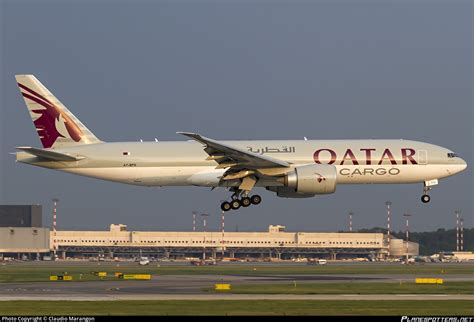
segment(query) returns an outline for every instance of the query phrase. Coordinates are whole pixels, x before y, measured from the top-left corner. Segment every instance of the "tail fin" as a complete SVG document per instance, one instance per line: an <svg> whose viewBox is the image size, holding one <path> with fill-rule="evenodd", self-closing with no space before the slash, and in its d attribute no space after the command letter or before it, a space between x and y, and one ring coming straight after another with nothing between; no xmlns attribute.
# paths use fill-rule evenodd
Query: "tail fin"
<svg viewBox="0 0 474 322"><path fill-rule="evenodd" d="M24 99L40 139L44 148L56 148L84 144L100 143L101 141L88 129L33 75L15 75L16 79L22 95Z"/></svg>

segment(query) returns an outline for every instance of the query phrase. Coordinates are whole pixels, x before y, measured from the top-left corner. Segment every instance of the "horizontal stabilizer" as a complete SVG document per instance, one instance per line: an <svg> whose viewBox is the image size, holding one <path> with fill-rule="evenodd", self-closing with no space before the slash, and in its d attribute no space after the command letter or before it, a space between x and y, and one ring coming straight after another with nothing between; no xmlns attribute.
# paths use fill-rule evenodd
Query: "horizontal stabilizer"
<svg viewBox="0 0 474 322"><path fill-rule="evenodd" d="M32 155L53 161L78 161L85 158L82 156L76 156L69 154L48 150L41 149L30 147L18 147L15 149L20 150L26 152Z"/></svg>

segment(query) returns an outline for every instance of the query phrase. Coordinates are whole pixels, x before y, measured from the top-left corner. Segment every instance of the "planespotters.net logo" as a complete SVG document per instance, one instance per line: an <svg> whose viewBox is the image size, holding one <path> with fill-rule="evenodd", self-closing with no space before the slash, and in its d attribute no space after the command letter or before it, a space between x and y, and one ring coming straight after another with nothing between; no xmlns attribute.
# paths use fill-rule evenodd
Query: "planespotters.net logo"
<svg viewBox="0 0 474 322"><path fill-rule="evenodd" d="M401 321L402 322L474 322L474 317L414 317L402 316Z"/></svg>

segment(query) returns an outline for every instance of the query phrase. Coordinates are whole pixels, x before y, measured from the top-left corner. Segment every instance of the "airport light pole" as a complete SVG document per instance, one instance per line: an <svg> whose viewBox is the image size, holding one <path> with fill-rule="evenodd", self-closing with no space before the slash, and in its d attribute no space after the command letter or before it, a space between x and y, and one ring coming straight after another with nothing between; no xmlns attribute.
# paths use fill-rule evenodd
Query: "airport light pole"
<svg viewBox="0 0 474 322"><path fill-rule="evenodd" d="M225 231L225 213L223 210L221 213L221 226L222 240L222 244L224 244L224 240L225 236L224 237Z"/></svg>
<svg viewBox="0 0 474 322"><path fill-rule="evenodd" d="M463 242L463 225L464 219L462 218L460 218L460 251L462 252L464 251Z"/></svg>
<svg viewBox="0 0 474 322"><path fill-rule="evenodd" d="M349 232L352 232L353 230L353 221L352 221L354 213L353 212L349 212Z"/></svg>
<svg viewBox="0 0 474 322"><path fill-rule="evenodd" d="M390 233L391 209L392 202L390 201L386 201L385 204L387 207L387 241L388 245L387 252L387 256L390 257Z"/></svg>
<svg viewBox="0 0 474 322"><path fill-rule="evenodd" d="M203 221L203 231L206 232L207 222L206 218L210 216L210 215L206 213L202 213L200 216L202 217Z"/></svg>
<svg viewBox="0 0 474 322"><path fill-rule="evenodd" d="M203 239L204 243L203 260L205 260L206 254L206 230L207 222L206 218L211 215L206 213L202 213L200 216L202 217L203 221L203 225L204 237Z"/></svg>
<svg viewBox="0 0 474 322"><path fill-rule="evenodd" d="M408 245L409 239L409 217L413 215L409 214L406 213L402 215L405 217L406 217L406 262L408 265L408 260L409 244Z"/></svg>
<svg viewBox="0 0 474 322"><path fill-rule="evenodd" d="M223 211L221 211L221 247L221 251L222 257L224 257L225 249L225 212Z"/></svg>
<svg viewBox="0 0 474 322"><path fill-rule="evenodd" d="M196 219L197 211L193 211L192 213L193 221L193 232L197 231L196 230Z"/></svg>
<svg viewBox="0 0 474 322"><path fill-rule="evenodd" d="M59 201L59 199L55 198L53 200L52 198L53 204L53 219L52 223L53 233L53 249L54 259L56 259L57 249L56 239L57 223L57 205Z"/></svg>
<svg viewBox="0 0 474 322"><path fill-rule="evenodd" d="M460 249L459 233L460 217L460 210L455 210L456 222L456 251L459 251Z"/></svg>

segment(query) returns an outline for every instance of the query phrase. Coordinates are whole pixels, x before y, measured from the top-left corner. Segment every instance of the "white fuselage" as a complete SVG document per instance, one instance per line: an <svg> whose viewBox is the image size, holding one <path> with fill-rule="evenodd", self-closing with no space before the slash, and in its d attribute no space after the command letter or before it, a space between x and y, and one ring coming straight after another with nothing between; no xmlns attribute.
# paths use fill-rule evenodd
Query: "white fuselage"
<svg viewBox="0 0 474 322"><path fill-rule="evenodd" d="M337 184L406 183L425 182L450 176L460 172L466 168L466 163L451 151L442 147L422 142L406 140L295 140L275 141L221 141L227 144L241 148L259 155L265 155L290 163L292 167L308 164L333 164L337 170ZM148 186L236 186L238 182L229 181L224 183L220 180L226 169L216 169L217 163L212 160L205 160L208 156L200 143L193 141L176 142L138 142L104 143L74 146L54 150L66 153L83 156L82 160L71 162L61 162L45 161L24 153L18 153L17 161L80 175L129 184ZM265 177L257 182L256 186L278 186L274 179Z"/></svg>

